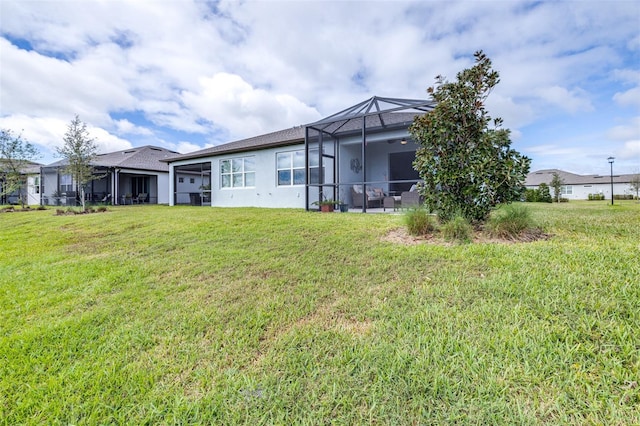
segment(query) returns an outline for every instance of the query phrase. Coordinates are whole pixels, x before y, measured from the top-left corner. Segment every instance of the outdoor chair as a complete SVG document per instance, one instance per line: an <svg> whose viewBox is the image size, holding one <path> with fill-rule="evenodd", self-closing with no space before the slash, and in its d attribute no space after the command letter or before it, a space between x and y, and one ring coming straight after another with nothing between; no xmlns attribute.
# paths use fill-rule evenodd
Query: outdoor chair
<svg viewBox="0 0 640 426"><path fill-rule="evenodd" d="M422 204L423 200L418 191L405 191L401 193L401 207L406 209L407 208L414 208L418 207Z"/></svg>
<svg viewBox="0 0 640 426"><path fill-rule="evenodd" d="M365 194L362 189L362 185L357 184L352 186L351 191L351 198L353 208L363 207L363 202L366 198L366 204L367 208L376 207L382 207L382 204L384 197L383 189L379 188L368 189Z"/></svg>
<svg viewBox="0 0 640 426"><path fill-rule="evenodd" d="M145 193L139 193L136 199L136 202L139 204L141 204L145 202L147 197L147 194Z"/></svg>

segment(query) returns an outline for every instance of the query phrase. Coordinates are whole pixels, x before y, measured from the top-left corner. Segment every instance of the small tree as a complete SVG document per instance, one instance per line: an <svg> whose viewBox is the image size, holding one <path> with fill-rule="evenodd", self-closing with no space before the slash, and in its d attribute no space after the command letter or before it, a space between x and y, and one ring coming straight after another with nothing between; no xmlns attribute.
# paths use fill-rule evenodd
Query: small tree
<svg viewBox="0 0 640 426"><path fill-rule="evenodd" d="M540 202L545 202L550 203L552 202L552 198L550 194L549 187L546 183L541 183L538 189L539 193L538 200Z"/></svg>
<svg viewBox="0 0 640 426"><path fill-rule="evenodd" d="M530 167L530 159L510 148L510 131L501 128L502 118L492 120L485 108L485 101L491 90L499 83L499 73L493 70L490 59L480 51L475 53L475 65L458 73L456 82L446 82L442 76L436 77L436 85L427 90L437 103L435 109L415 119L410 129L413 138L421 145L417 151L414 166L423 181L422 191L427 205L431 211L436 211L442 219L449 220L459 214L472 221L482 221L487 218L492 208L501 203L507 203L520 199L524 191L524 181Z"/></svg>
<svg viewBox="0 0 640 426"><path fill-rule="evenodd" d="M640 194L640 173L639 173L632 176L630 182L631 189L635 191L636 193L636 199L640 199L639 192Z"/></svg>
<svg viewBox="0 0 640 426"><path fill-rule="evenodd" d="M554 201L556 202L560 202L561 194L561 189L564 184L564 182L557 172L553 172L552 177L552 181L551 179L550 185L554 190Z"/></svg>
<svg viewBox="0 0 640 426"><path fill-rule="evenodd" d="M12 131L8 129L0 129L0 176L4 182L0 190L0 195L6 195L17 191L22 208L25 209L25 202L22 191L25 181L24 169L39 157L39 152L32 144L24 140L20 134L14 135Z"/></svg>
<svg viewBox="0 0 640 426"><path fill-rule="evenodd" d="M80 120L77 114L69 125L63 139L65 145L57 148L58 155L66 159L67 165L64 170L67 174L71 175L73 180L79 189L81 201L82 209L85 210L85 186L91 181L102 177L94 175L94 170L91 163L97 154L97 146L95 143L95 139L91 138L84 122Z"/></svg>

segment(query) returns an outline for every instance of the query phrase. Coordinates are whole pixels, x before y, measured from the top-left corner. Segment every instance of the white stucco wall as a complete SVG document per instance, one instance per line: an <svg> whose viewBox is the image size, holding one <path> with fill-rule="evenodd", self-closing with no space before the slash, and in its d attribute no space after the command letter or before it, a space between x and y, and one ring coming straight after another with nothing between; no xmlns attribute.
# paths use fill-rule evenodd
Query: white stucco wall
<svg viewBox="0 0 640 426"><path fill-rule="evenodd" d="M571 188L571 194L561 194L561 197L571 200L587 200L589 194L603 194L606 200L611 200L611 185L609 181L598 184L582 184L564 185ZM614 183L613 190L614 195L621 195L636 194L628 183ZM554 188L549 188L552 196L554 196ZM537 189L539 186L529 186L526 188Z"/></svg>
<svg viewBox="0 0 640 426"><path fill-rule="evenodd" d="M190 160L184 160L171 163L170 167L171 171L169 180L170 194L170 205L174 204L173 195L175 190L173 177L176 167L189 164L211 162L211 205L217 207L254 207L305 208L305 185L283 186L277 186L276 153L300 150L304 150L304 144L290 146L266 149L249 152L206 157ZM253 157L255 161L255 186L242 188L222 188L220 173L220 162L224 160L245 157Z"/></svg>

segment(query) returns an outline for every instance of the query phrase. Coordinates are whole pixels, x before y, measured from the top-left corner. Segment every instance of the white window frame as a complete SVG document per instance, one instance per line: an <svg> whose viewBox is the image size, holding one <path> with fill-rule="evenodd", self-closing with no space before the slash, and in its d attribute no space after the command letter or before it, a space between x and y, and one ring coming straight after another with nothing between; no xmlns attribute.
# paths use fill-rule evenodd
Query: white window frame
<svg viewBox="0 0 640 426"><path fill-rule="evenodd" d="M220 160L219 166L220 178L220 188L224 190L243 188L255 188L255 177L256 173L255 168L255 156L249 156L247 157L237 157ZM225 164L228 164L226 171L225 169ZM228 176L228 180L224 178ZM250 183L252 180L253 184Z"/></svg>
<svg viewBox="0 0 640 426"><path fill-rule="evenodd" d="M571 185L563 185L562 187L561 185L560 191L561 195L571 195L573 194Z"/></svg>
<svg viewBox="0 0 640 426"><path fill-rule="evenodd" d="M74 191L73 186L74 188L72 175L68 174L62 174L60 177L60 191L61 193L72 192Z"/></svg>
<svg viewBox="0 0 640 426"><path fill-rule="evenodd" d="M305 165L306 163L304 155L304 150L296 150L294 151L276 152L276 185L280 187L295 186L304 186L306 182L306 170ZM280 173L284 171L289 171L289 183L281 183ZM295 171L302 172L302 182L296 183L295 175ZM283 156L288 156L288 165L285 167L281 167L280 159L285 157ZM302 156L302 165L294 165L294 159L300 155Z"/></svg>

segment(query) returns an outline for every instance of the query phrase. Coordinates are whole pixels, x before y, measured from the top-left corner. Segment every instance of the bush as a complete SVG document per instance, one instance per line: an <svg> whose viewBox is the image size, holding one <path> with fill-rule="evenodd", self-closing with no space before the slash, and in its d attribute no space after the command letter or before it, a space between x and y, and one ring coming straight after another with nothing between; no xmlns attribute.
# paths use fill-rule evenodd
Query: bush
<svg viewBox="0 0 640 426"><path fill-rule="evenodd" d="M430 215L426 209L422 208L417 208L415 209L410 209L405 215L405 221L408 231L412 235L427 235L436 230L436 221L434 217Z"/></svg>
<svg viewBox="0 0 640 426"><path fill-rule="evenodd" d="M529 202L538 202L539 200L539 190L535 189L526 189L525 192L524 201Z"/></svg>
<svg viewBox="0 0 640 426"><path fill-rule="evenodd" d="M510 204L500 209L491 217L487 223L487 227L491 235L503 238L513 238L530 229L534 228L535 224L529 210L523 205Z"/></svg>
<svg viewBox="0 0 640 426"><path fill-rule="evenodd" d="M471 242L473 235L473 228L466 218L464 218L460 213L451 220L442 225L441 230L446 240L455 240L461 242Z"/></svg>
<svg viewBox="0 0 640 426"><path fill-rule="evenodd" d="M524 199L524 201L529 202L544 202L551 203L552 199L548 185L545 183L541 183L538 189L526 189Z"/></svg>
<svg viewBox="0 0 640 426"><path fill-rule="evenodd" d="M550 203L552 202L552 198L550 192L549 186L545 183L541 183L538 188L539 194L538 201L541 202L545 202Z"/></svg>

